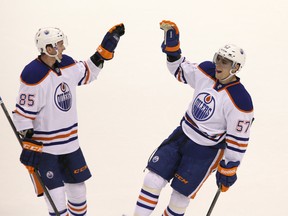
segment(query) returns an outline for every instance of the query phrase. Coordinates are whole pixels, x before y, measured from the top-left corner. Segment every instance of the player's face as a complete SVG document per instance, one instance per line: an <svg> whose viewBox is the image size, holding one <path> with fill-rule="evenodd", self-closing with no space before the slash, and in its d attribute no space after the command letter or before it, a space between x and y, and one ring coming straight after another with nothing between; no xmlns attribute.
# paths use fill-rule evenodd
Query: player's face
<svg viewBox="0 0 288 216"><path fill-rule="evenodd" d="M230 71L232 68L232 61L226 58L219 55L218 55L215 60L216 68L216 78L220 81L226 78L230 75Z"/></svg>
<svg viewBox="0 0 288 216"><path fill-rule="evenodd" d="M61 61L62 58L62 54L65 49L64 42L62 41L58 41L60 42L57 42L58 57Z"/></svg>

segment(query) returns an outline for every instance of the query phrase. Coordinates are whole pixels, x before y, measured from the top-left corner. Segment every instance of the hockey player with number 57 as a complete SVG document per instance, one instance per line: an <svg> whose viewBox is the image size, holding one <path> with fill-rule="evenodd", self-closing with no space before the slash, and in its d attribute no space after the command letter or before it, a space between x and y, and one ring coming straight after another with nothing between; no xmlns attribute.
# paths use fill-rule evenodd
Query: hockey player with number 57
<svg viewBox="0 0 288 216"><path fill-rule="evenodd" d="M240 164L248 144L251 124L253 120L253 104L250 96L236 75L243 67L246 55L242 49L234 45L229 44L222 47L215 53L213 61L205 61L199 64L189 62L186 58L181 56L181 52L179 40L179 31L176 24L164 19L160 24L160 28L164 31L164 40L162 44L162 50L167 56L167 65L170 72L178 81L191 86L194 90L194 96L180 124L167 139L163 141L149 161L147 167L149 171L146 175L135 209L134 216L147 216L151 214L156 206L162 188L171 180L171 185L173 189L168 206L163 212L162 216L180 216L184 215L191 199L195 197L200 188L213 171L217 170L216 179L217 186L224 192L236 182L236 170Z"/></svg>
<svg viewBox="0 0 288 216"><path fill-rule="evenodd" d="M104 61L112 59L114 55L114 51L121 37L126 32L123 23L112 27L107 33L103 39L96 52L87 60L78 62L69 56L62 54L67 45L67 39L63 32L58 28L51 27L39 29L35 37L35 42L40 54L37 58L28 64L21 73L21 80L19 92L16 103L16 108L13 115L13 119L16 127L23 139L23 149L20 158L21 162L29 169L38 197L43 194L37 178L33 178L34 168L38 170L41 176L43 182L47 188L52 199L52 204L46 193L44 194L50 215L56 215L65 216L72 215L85 216L87 211L86 192L85 181L92 176L87 165L79 144L78 137L78 123L76 107L76 87L90 83L95 80L103 67ZM86 97L92 99L94 97ZM89 143L93 145L96 143Z"/></svg>

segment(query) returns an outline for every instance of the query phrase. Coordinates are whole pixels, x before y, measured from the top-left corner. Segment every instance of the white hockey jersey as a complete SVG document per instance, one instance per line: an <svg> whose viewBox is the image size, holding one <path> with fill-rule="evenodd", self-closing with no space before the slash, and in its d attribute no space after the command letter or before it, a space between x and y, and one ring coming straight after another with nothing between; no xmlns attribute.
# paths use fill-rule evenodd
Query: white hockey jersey
<svg viewBox="0 0 288 216"><path fill-rule="evenodd" d="M184 133L193 141L201 145L210 146L214 146L223 141L226 141L227 146L225 150L224 157L225 161L241 161L248 145L250 130L251 125L253 121L253 106L251 98L249 94L240 82L240 78L237 77L237 81L226 84L221 84L215 77L215 64L211 62L207 61L200 64L192 64L183 58L183 57L174 62L167 62L169 71L181 82L189 85L195 90L192 102L190 103L181 123Z"/></svg>
<svg viewBox="0 0 288 216"><path fill-rule="evenodd" d="M99 68L89 59L83 62L77 62L67 55L63 55L63 58L56 71L52 70L38 58L34 60L25 67L21 75L21 82L18 96L16 102L16 109L13 114L13 120L18 131L26 129L33 128L34 132L33 139L43 142L44 146L42 151L57 155L71 153L79 148L78 137L77 133L78 127L78 123L76 107L76 87L85 84L87 84L96 79L101 69Z"/></svg>

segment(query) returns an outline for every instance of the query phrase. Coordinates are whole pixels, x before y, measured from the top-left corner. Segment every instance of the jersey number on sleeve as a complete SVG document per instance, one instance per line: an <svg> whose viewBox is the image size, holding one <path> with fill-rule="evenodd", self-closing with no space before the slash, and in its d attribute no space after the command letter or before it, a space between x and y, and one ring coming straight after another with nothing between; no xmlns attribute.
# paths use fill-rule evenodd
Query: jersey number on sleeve
<svg viewBox="0 0 288 216"><path fill-rule="evenodd" d="M31 94L25 95L27 94L21 94L19 98L19 104L23 106L26 104L29 106L33 106L34 104L34 99L35 95Z"/></svg>
<svg viewBox="0 0 288 216"><path fill-rule="evenodd" d="M242 132L246 133L248 130L251 124L251 123L252 122L248 121L239 120L237 125L236 129L238 132Z"/></svg>

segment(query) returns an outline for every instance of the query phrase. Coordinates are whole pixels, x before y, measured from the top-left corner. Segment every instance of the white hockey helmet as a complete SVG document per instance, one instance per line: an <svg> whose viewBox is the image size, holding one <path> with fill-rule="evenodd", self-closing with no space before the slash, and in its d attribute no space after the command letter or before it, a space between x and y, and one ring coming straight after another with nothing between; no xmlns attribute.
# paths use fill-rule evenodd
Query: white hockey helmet
<svg viewBox="0 0 288 216"><path fill-rule="evenodd" d="M46 27L44 28L40 28L36 34L35 37L35 43L37 48L40 53L44 53L51 57L55 57L58 61L60 61L57 57L58 53L57 46L57 44L58 42L63 40L63 41L65 48L68 44L67 38L65 34L59 28L51 27ZM47 45L50 45L57 50L57 54L55 55L48 54L46 49Z"/></svg>
<svg viewBox="0 0 288 216"><path fill-rule="evenodd" d="M217 56L219 55L232 61L232 68L234 69L237 64L239 64L239 69L234 74L238 73L241 70L245 63L246 57L246 55L243 49L235 45L231 44L228 44L223 47L222 47L215 53L213 61L215 64Z"/></svg>

